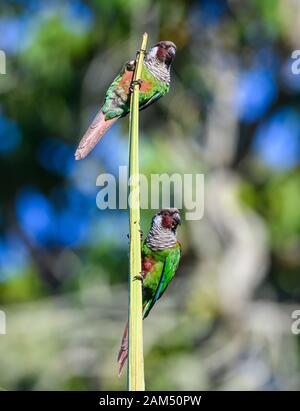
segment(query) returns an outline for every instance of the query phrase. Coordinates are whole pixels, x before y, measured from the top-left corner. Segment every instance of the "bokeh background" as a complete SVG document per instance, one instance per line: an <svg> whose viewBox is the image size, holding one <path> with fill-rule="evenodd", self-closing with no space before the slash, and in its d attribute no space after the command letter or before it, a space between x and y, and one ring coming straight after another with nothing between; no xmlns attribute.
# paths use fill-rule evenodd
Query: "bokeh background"
<svg viewBox="0 0 300 411"><path fill-rule="evenodd" d="M7 0L1 2L0 29L0 49L6 52L7 75L0 75L0 308L6 312L8 334L0 336L0 388L8 390L90 390L125 389L125 378L117 379L116 354L127 314L128 218L126 210L99 210L96 206L96 177L103 172L118 174L118 166L127 164L128 117L115 125L88 158L80 162L73 161L76 144L100 105L106 88L125 61L134 57L144 31L150 34L149 46L162 39L175 41L178 52L172 71L172 86L169 95L141 114L141 173L205 173L205 215L201 221L183 221L179 236L183 246L183 257L176 278L144 324L146 385L148 389L173 390L245 389L250 390L295 390L300 388L300 338L291 333L292 311L300 307L300 178L299 165L300 143L300 76L291 74L292 51L300 48L300 2L295 0L191 0L187 1L113 0L71 1ZM147 232L154 210L141 212L143 229Z"/></svg>

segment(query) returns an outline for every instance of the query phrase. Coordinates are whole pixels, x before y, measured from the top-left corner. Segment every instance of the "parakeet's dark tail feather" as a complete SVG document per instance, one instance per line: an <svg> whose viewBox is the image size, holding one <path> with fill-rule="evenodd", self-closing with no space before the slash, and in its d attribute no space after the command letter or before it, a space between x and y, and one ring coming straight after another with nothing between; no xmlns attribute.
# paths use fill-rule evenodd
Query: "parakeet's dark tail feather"
<svg viewBox="0 0 300 411"><path fill-rule="evenodd" d="M101 108L81 140L75 154L76 161L85 158L95 146L105 133L119 117L115 117L106 121L105 116L103 113Z"/></svg>
<svg viewBox="0 0 300 411"><path fill-rule="evenodd" d="M128 357L128 321L126 321L125 327L122 339L121 345L118 356L119 371L118 374L120 378L122 371L126 363L126 361Z"/></svg>

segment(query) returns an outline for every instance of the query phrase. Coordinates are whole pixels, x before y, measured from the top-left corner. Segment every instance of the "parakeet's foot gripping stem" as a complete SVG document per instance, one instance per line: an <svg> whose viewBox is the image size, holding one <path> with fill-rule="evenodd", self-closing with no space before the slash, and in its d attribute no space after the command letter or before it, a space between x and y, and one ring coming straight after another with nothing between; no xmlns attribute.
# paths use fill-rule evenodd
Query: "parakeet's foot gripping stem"
<svg viewBox="0 0 300 411"><path fill-rule="evenodd" d="M135 85L139 85L139 89L140 88L143 82L144 81L140 79L138 80L133 80L131 84L129 89L131 93L133 93L134 87Z"/></svg>
<svg viewBox="0 0 300 411"><path fill-rule="evenodd" d="M133 280L138 280L142 282L143 285L144 279L142 271L141 273L140 273L135 276L134 276Z"/></svg>

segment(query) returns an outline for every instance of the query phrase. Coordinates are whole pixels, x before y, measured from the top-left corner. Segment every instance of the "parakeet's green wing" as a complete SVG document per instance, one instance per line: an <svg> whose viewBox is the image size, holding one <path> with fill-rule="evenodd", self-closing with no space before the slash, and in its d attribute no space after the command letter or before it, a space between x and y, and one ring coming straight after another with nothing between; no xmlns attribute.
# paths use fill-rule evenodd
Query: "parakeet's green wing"
<svg viewBox="0 0 300 411"><path fill-rule="evenodd" d="M134 72L135 65L135 61L133 60L125 63L123 67L120 72L112 82L108 89L106 94L104 103L102 107L102 111L105 115L105 119L110 119L116 117L123 116L127 114L129 110L129 90L132 80Z"/></svg>
<svg viewBox="0 0 300 411"><path fill-rule="evenodd" d="M172 249L169 253L165 260L160 281L159 281L154 297L150 300L148 302L144 310L143 318L146 318L156 301L161 297L174 276L176 272L180 260L181 252L181 247L179 243L177 243L177 246Z"/></svg>

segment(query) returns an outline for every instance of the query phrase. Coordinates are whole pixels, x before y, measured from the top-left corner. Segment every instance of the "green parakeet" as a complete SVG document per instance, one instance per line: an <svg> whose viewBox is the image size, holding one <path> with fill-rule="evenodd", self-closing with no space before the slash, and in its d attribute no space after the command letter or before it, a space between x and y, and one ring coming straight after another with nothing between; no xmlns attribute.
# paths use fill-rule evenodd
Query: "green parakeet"
<svg viewBox="0 0 300 411"><path fill-rule="evenodd" d="M121 71L108 88L103 104L90 126L81 140L75 154L75 158L79 160L87 156L106 132L116 120L128 114L130 110L130 96L132 89L132 83L135 66L135 59L126 63ZM140 110L144 109L164 95L169 91L170 83L170 67L176 53L176 47L174 43L169 41L160 41L145 55L140 86L139 103Z"/></svg>
<svg viewBox="0 0 300 411"><path fill-rule="evenodd" d="M181 252L181 246L176 237L176 232L178 224L180 224L180 217L179 210L175 208L171 208L162 210L153 217L150 230L146 238L142 244L142 268L141 279L143 283L143 318L146 318L157 301L163 294L174 276L180 260ZM118 357L119 369L119 375L120 375L128 357L128 324L126 324Z"/></svg>

